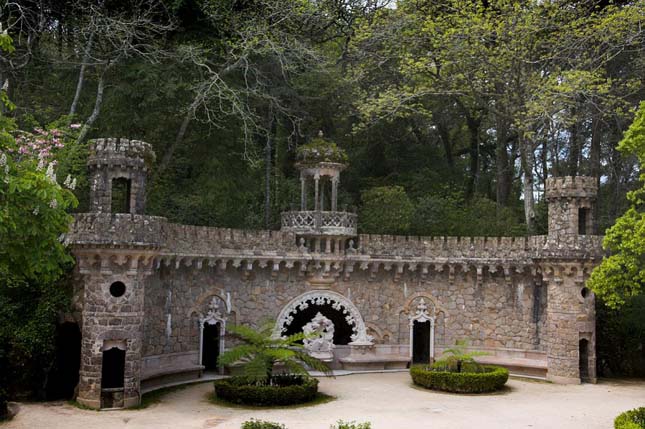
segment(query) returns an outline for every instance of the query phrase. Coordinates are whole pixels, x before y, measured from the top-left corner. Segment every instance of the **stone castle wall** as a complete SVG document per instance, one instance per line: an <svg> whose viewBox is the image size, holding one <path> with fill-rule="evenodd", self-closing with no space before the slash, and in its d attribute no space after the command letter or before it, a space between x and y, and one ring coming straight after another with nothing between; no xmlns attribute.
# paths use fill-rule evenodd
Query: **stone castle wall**
<svg viewBox="0 0 645 429"><path fill-rule="evenodd" d="M390 356L403 363L409 359L411 320L422 314L434 320L434 347L437 352L461 339L468 339L474 348L487 350L493 355L536 361L550 380L561 383L579 382L583 371L590 380L595 380L595 320L593 295L583 288L592 268L602 257L602 237L590 235L597 182L589 177L548 179L546 199L549 204L549 233L545 236L515 237L414 237L355 234L355 227L344 228L342 234L314 229L294 217L292 227L281 231L251 231L172 224L162 217L144 216L145 178L151 153L146 143L124 139L103 139L92 142L89 163L92 180L92 213L77 214L66 239L77 258L78 303L82 310L82 366L78 401L98 409L107 393L127 407L138 402L143 382L165 374L200 373L202 330L206 323L256 325L266 319L287 318L306 299L341 305L354 332L351 343L335 350L336 366L346 358L349 365ZM101 385L101 351L116 344L126 350L125 384L121 392L106 392ZM111 186L114 178L128 179L130 192L129 214L111 214ZM110 284L123 281L127 291L122 297L110 294ZM589 368L580 368L580 358L586 343ZM275 331L279 335L281 319Z"/></svg>

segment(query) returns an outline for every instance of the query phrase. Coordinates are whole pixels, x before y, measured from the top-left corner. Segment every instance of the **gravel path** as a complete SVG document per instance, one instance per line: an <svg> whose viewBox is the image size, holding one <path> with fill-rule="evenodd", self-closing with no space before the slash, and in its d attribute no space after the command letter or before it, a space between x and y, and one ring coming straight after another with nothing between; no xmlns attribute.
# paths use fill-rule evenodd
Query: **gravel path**
<svg viewBox="0 0 645 429"><path fill-rule="evenodd" d="M596 385L589 384L566 386L537 382L510 380L504 392L487 395L457 395L437 393L412 387L408 373L354 375L321 380L320 390L338 398L331 402L309 407L267 410L251 410L216 406L206 401L207 396L212 390L211 383L200 384L167 394L160 403L143 410L98 412L83 410L62 403L20 404L20 412L12 421L0 426L1 429L111 429L115 428L138 429L239 429L242 422L251 418L263 419L285 423L288 429L326 429L337 420L371 421L373 429L410 429L511 428L578 429L611 428L613 419L621 411L639 406L645 406L645 381L605 381Z"/></svg>

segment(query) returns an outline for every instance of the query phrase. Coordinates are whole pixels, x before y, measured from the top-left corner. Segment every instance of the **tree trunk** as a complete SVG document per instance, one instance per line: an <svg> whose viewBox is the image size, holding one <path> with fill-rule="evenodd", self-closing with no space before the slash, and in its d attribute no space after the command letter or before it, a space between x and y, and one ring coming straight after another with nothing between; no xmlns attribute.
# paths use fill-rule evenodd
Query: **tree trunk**
<svg viewBox="0 0 645 429"><path fill-rule="evenodd" d="M107 67L100 77L98 82L95 103L92 113L83 126L76 143L82 143L86 136L89 131L98 117L99 116L103 98L105 81L104 76L107 71Z"/></svg>
<svg viewBox="0 0 645 429"><path fill-rule="evenodd" d="M512 180L512 171L509 165L509 158L507 149L508 135L508 130L505 123L503 123L498 117L497 124L496 159L496 200L498 209L508 205L510 195Z"/></svg>
<svg viewBox="0 0 645 429"><path fill-rule="evenodd" d="M266 136L265 147L265 201L264 214L265 228L270 229L271 201L271 191L272 153L273 149L272 142L276 129L275 118L271 114L270 125Z"/></svg>
<svg viewBox="0 0 645 429"><path fill-rule="evenodd" d="M197 93L183 119L174 141L166 150L160 163L157 167L154 179L150 182L154 182L163 173L170 163L172 159L175 150L183 141L189 124L193 117L201 99L201 94ZM151 190L151 187L147 188Z"/></svg>
<svg viewBox="0 0 645 429"><path fill-rule="evenodd" d="M467 198L472 197L476 190L478 180L479 168L479 128L481 120L480 119L476 119L469 115L467 115L467 125L469 132L469 153L470 157L469 176L466 190Z"/></svg>
<svg viewBox="0 0 645 429"><path fill-rule="evenodd" d="M76 114L79 99L82 92L83 85L85 72L90 55L91 49L93 42L94 33L91 33L86 46L79 73L75 94L70 108L69 115L71 116Z"/></svg>
<svg viewBox="0 0 645 429"><path fill-rule="evenodd" d="M527 227L527 231L530 235L534 229L534 220L535 216L534 205L534 196L533 159L532 145L530 143L524 136L520 136L520 158L523 176L523 186L524 202L525 220Z"/></svg>
<svg viewBox="0 0 645 429"><path fill-rule="evenodd" d="M602 120L599 114L595 114L592 120L592 132L590 154L590 158L589 175L595 178L598 187L600 186L601 164L600 165L601 151L601 140L602 136L601 125ZM594 221L593 232L596 235L598 226L599 214L598 204L594 204L593 211L593 217Z"/></svg>

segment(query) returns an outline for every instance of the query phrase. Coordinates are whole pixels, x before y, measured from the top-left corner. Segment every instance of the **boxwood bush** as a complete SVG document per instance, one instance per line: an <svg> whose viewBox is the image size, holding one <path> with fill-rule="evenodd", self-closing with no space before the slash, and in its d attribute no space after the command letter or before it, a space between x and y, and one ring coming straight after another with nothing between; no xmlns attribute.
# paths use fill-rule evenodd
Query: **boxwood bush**
<svg viewBox="0 0 645 429"><path fill-rule="evenodd" d="M318 380L310 377L289 375L272 376L270 384L258 385L253 383L248 379L244 377L231 377L226 379L216 380L214 384L216 396L229 402L240 404L265 406L278 405L288 405L302 403L311 401L315 399L318 391Z"/></svg>
<svg viewBox="0 0 645 429"><path fill-rule="evenodd" d="M242 424L241 429L287 429L283 424L267 421L251 419L252 420L246 421Z"/></svg>
<svg viewBox="0 0 645 429"><path fill-rule="evenodd" d="M617 416L614 422L614 429L641 429L645 428L645 407L641 407L631 410L627 411Z"/></svg>
<svg viewBox="0 0 645 429"><path fill-rule="evenodd" d="M502 367L487 365L481 365L478 372L453 372L425 366L412 366L410 372L413 382L417 385L430 389L458 393L482 393L495 391L500 389L504 386L508 379L509 373L507 369Z"/></svg>

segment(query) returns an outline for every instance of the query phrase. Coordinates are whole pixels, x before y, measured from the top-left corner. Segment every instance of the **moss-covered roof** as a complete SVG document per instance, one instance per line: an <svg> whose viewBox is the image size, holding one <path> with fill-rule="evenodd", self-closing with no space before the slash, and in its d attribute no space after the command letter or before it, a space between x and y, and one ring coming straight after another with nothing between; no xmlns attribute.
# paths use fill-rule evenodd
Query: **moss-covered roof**
<svg viewBox="0 0 645 429"><path fill-rule="evenodd" d="M300 164L310 165L325 162L347 164L348 162L348 157L345 151L337 146L336 144L322 137L315 137L308 143L300 146L297 150L297 159Z"/></svg>

